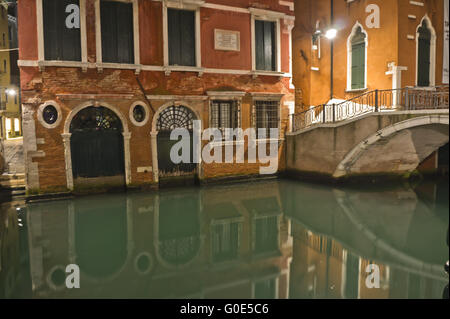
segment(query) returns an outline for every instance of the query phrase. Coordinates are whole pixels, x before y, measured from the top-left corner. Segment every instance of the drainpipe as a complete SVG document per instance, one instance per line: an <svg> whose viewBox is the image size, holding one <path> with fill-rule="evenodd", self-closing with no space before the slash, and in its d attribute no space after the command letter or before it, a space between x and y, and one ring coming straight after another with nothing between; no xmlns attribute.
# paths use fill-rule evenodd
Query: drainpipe
<svg viewBox="0 0 450 319"><path fill-rule="evenodd" d="M334 84L334 39L331 39L331 56L330 75L330 100L334 99L333 98ZM334 27L334 5L333 0L330 0L330 11L331 9L330 18L330 23L331 27Z"/></svg>

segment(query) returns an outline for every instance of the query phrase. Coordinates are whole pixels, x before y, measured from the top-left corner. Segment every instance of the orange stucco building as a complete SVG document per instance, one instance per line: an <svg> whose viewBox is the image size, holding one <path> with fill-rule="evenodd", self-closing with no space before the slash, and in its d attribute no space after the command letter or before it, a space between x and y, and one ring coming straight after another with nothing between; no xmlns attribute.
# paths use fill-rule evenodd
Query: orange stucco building
<svg viewBox="0 0 450 319"><path fill-rule="evenodd" d="M346 100L371 90L380 89L393 89L407 87L433 87L448 83L448 73L445 81L443 76L444 62L444 0L423 0L419 1L399 0L352 0L342 1L320 0L296 1L295 13L296 22L293 32L293 64L294 76L293 81L296 88L296 109L300 111L311 106L327 103L332 98L339 100ZM336 37L331 40L325 36L327 29L337 29Z"/></svg>

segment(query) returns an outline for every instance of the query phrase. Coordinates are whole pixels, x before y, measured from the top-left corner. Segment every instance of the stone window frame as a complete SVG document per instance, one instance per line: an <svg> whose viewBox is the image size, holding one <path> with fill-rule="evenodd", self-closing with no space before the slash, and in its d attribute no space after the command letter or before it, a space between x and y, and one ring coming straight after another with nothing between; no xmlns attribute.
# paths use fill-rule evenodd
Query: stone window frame
<svg viewBox="0 0 450 319"><path fill-rule="evenodd" d="M416 38L415 36L416 44L416 49L415 70L416 68L415 75L415 86L418 87L418 81L419 73L418 69L419 49L419 29L422 25L425 20L428 24L428 28L431 33L430 48L430 54L429 83L429 87L434 87L436 84L436 37L437 39L435 28L434 28L431 20L426 13L420 21L416 28Z"/></svg>
<svg viewBox="0 0 450 319"><path fill-rule="evenodd" d="M132 3L133 7L133 27L134 49L134 64L120 63L104 63L102 59L102 42L101 23L100 0L95 0L95 12L96 46L96 59L97 67L98 71L102 71L103 65L112 66L119 68L128 68L131 66L136 69L136 73L138 74L141 68L140 63L140 49L139 18L139 0L106 0L108 1L112 1L128 3Z"/></svg>
<svg viewBox="0 0 450 319"><path fill-rule="evenodd" d="M130 106L129 111L129 118L133 125L140 127L145 126L148 122L150 118L150 110L147 104L148 103L146 103L142 101L136 101ZM145 119L141 122L137 122L134 118L134 113L133 115L134 109L136 106L140 105L143 107L144 107L145 113Z"/></svg>
<svg viewBox="0 0 450 319"><path fill-rule="evenodd" d="M285 14L283 13L273 11L254 8L249 8L251 19L251 38L252 72L254 76L261 75L272 74L278 74L282 75L281 68L282 61L281 59L282 55L281 38L281 19L285 19ZM265 71L256 69L256 41L255 24L255 20L275 22L276 44L276 60L275 71Z"/></svg>
<svg viewBox="0 0 450 319"><path fill-rule="evenodd" d="M37 114L37 118L41 125L46 128L49 129L53 129L57 127L58 127L62 120L62 113L60 105L56 101L52 100L48 101L47 101L39 106ZM57 119L55 123L51 124L46 123L43 117L43 113L44 109L48 106L54 106L57 111L58 118Z"/></svg>
<svg viewBox="0 0 450 319"><path fill-rule="evenodd" d="M88 65L87 42L86 12L86 0L79 0L80 10L80 32L81 40L80 38L81 50L81 61L55 61L45 60L45 52L44 29L43 4L43 0L36 0L37 31L38 49L38 66L43 67L50 62L50 63L55 62L59 65L63 66L82 65L83 70L87 70Z"/></svg>
<svg viewBox="0 0 450 319"><path fill-rule="evenodd" d="M351 32L347 39L347 85L346 92L358 92L367 90L368 80L368 56L369 36L367 32L359 21L357 21L352 28ZM365 66L364 83L363 88L353 89L352 88L352 40L356 33L359 27L361 31L365 36Z"/></svg>
<svg viewBox="0 0 450 319"><path fill-rule="evenodd" d="M200 76L203 74L201 48L201 27L200 10L205 1L201 0L162 0L163 26L163 66L167 77L173 71L185 71L198 72ZM173 66L169 64L169 51L168 28L168 9L190 10L195 12L195 46L196 66Z"/></svg>

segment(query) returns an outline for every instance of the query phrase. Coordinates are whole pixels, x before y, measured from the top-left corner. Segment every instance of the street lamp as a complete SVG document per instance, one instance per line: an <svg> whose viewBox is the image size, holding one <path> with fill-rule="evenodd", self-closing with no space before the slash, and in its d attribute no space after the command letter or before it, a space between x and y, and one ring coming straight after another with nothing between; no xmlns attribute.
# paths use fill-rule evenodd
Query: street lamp
<svg viewBox="0 0 450 319"><path fill-rule="evenodd" d="M10 96L12 97L16 96L17 92L15 89L9 88L5 90L5 93Z"/></svg>
<svg viewBox="0 0 450 319"><path fill-rule="evenodd" d="M325 36L327 39L332 40L335 38L336 38L337 34L338 31L334 28L331 28L326 31Z"/></svg>

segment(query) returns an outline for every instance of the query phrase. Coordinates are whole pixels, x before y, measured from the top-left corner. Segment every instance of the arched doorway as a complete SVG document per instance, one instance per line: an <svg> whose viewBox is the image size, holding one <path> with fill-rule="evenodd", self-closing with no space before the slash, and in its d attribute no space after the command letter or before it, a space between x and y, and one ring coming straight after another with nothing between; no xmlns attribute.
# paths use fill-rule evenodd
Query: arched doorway
<svg viewBox="0 0 450 319"><path fill-rule="evenodd" d="M156 128L158 132L157 140L158 156L158 162L159 176L160 180L166 178L188 176L195 176L197 170L197 166L193 159L193 125L196 118L195 114L188 108L184 106L177 106L173 105L164 109L160 114L157 121ZM181 163L177 164L172 161L170 156L170 152L172 148L179 140L174 141L170 139L171 132L178 128L184 128L188 130L190 137L190 159L189 163Z"/></svg>
<svg viewBox="0 0 450 319"><path fill-rule="evenodd" d="M71 122L70 126L71 140L70 138L72 167L73 177L75 186L85 183L116 184L125 185L124 147L123 130L122 123L118 116L111 110L105 107L97 107L91 106L83 109L75 115Z"/></svg>

